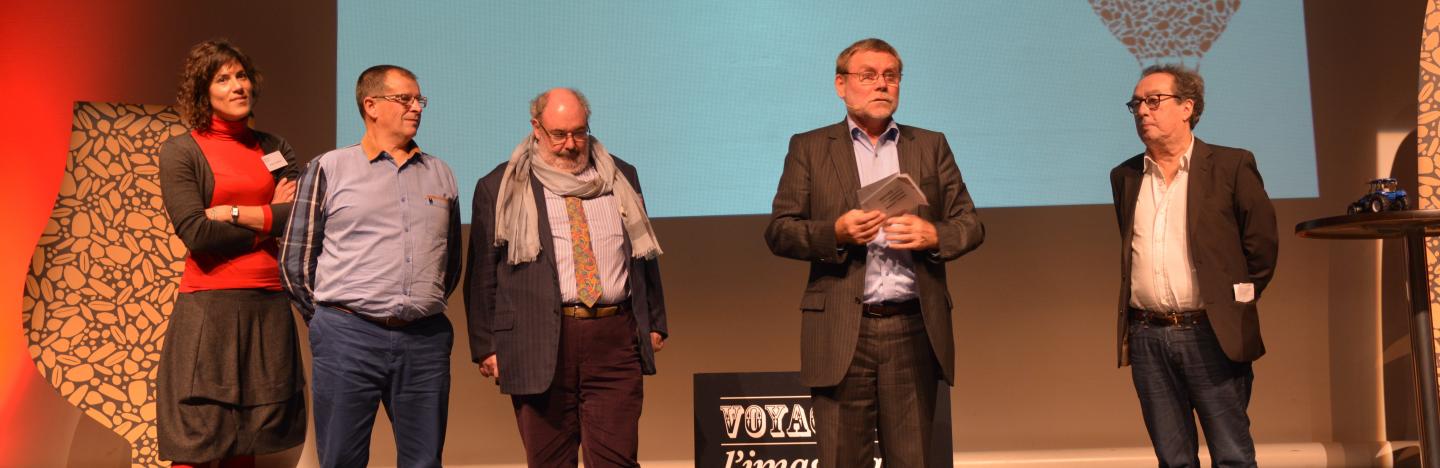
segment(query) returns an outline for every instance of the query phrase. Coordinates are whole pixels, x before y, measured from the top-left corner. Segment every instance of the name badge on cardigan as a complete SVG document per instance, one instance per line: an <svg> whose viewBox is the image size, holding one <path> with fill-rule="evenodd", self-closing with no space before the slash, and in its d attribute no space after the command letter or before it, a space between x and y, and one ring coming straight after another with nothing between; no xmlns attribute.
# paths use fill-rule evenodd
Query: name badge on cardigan
<svg viewBox="0 0 1440 468"><path fill-rule="evenodd" d="M262 161L265 165L268 171L272 172L285 167L289 164L278 150L262 156Z"/></svg>

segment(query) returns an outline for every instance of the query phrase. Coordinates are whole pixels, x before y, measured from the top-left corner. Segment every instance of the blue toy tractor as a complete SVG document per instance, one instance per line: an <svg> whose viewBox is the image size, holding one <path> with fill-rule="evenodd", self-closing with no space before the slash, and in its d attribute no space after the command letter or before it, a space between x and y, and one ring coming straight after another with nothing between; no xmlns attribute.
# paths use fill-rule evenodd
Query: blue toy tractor
<svg viewBox="0 0 1440 468"><path fill-rule="evenodd" d="M1369 181L1369 192L1358 200L1350 205L1347 210L1348 214L1367 213L1378 213L1386 211L1397 211L1409 209L1406 197L1407 193L1403 190L1397 188L1398 184L1397 180L1393 178L1382 178Z"/></svg>

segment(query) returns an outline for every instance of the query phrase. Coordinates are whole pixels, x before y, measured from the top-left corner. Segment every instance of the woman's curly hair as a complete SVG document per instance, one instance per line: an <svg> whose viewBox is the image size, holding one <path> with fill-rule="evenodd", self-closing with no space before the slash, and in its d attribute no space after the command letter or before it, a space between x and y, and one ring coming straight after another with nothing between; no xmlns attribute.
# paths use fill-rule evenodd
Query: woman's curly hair
<svg viewBox="0 0 1440 468"><path fill-rule="evenodd" d="M184 121L193 129L205 130L209 128L213 110L210 103L209 88L215 73L224 65L233 61L238 62L253 84L250 95L252 102L259 97L261 86L261 75L247 56L236 47L224 39L212 39L195 45L190 50L181 75L180 85L177 94L177 104Z"/></svg>

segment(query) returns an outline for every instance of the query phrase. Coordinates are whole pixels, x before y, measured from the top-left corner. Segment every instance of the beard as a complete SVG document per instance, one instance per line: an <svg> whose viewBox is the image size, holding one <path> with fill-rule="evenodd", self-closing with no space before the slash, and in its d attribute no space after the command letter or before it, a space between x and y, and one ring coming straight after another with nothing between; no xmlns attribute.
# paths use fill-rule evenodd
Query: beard
<svg viewBox="0 0 1440 468"><path fill-rule="evenodd" d="M578 148L570 148L551 152L552 154L558 157L568 159L574 159L578 157L580 153Z"/></svg>

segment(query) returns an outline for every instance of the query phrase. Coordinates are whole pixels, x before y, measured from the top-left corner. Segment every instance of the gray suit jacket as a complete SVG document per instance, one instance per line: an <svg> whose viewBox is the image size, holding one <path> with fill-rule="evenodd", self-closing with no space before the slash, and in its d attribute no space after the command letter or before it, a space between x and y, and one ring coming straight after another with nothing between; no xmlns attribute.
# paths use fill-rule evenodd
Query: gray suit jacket
<svg viewBox="0 0 1440 468"><path fill-rule="evenodd" d="M502 164L478 181L474 194L465 298L472 359L478 363L491 354L497 355L501 391L506 394L523 395L542 393L550 387L558 357L562 306L550 226L545 212L543 186L537 178L531 175L531 183L537 205L541 252L535 261L514 265L508 265L508 246L494 246L496 202L506 163ZM665 310L658 260L632 259L629 238L624 242L625 256L630 259L628 282L631 308L636 322L635 345L639 347L643 374L655 374L655 359L649 335L652 331L668 336ZM641 189L635 168L616 157L616 166L639 193Z"/></svg>
<svg viewBox="0 0 1440 468"><path fill-rule="evenodd" d="M866 257L864 246L847 246L838 249L834 228L837 217L858 206L859 176L848 126L843 122L792 136L773 205L772 216L764 237L775 255L811 262L807 284L801 299L801 381L811 387L835 386L842 380L854 354L859 336ZM928 337L946 381L954 385L954 349L951 321L952 302L946 284L945 264L980 246L985 234L944 134L903 125L899 128L898 153L900 168L917 182L931 204L917 214L935 225L940 243L936 252L914 252L916 283Z"/></svg>
<svg viewBox="0 0 1440 468"><path fill-rule="evenodd" d="M1196 137L1191 157L1187 197L1187 235L1192 263L1197 273L1201 297L1216 337L1229 359L1238 362L1253 362L1265 353L1259 327L1257 302L1273 276L1278 256L1278 239L1274 208L1265 190L1253 154L1246 150L1207 144ZM1118 307L1117 362L1122 367L1129 364L1127 311L1130 299L1132 230L1135 208L1144 172L1144 153L1129 159L1111 171L1112 192L1121 238L1121 288ZM1236 302L1232 284L1254 283L1255 301Z"/></svg>

